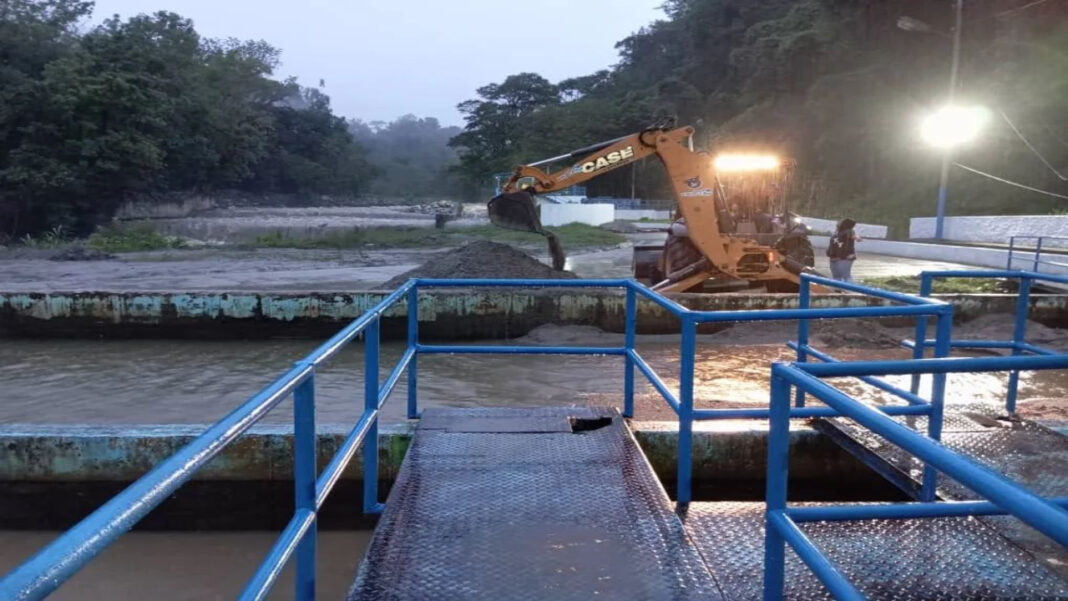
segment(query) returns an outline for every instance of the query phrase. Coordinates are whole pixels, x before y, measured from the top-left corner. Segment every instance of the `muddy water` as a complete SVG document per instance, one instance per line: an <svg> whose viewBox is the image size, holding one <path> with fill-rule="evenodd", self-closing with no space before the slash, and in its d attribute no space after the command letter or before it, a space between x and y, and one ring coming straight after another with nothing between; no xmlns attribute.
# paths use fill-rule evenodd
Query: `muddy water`
<svg viewBox="0 0 1068 601"><path fill-rule="evenodd" d="M229 342L175 341L54 341L0 340L0 381L3 385L0 423L204 423L219 419L316 346L314 341ZM438 355L420 357L419 397L421 406L540 406L591 403L618 404L622 386L622 363L619 357ZM698 406L754 406L766 404L770 361L790 360L793 354L780 344L728 344L709 336L699 344L695 391ZM362 408L362 350L352 346L316 377L318 421L353 424ZM1004 395L1005 374L963 374L950 376L947 402L999 401ZM639 339L639 350L670 387L677 387L677 342L671 336ZM1021 399L1041 402L1060 401L1068 396L1068 373L1051 371L1022 375ZM649 386L639 386L638 418L667 418L671 415ZM903 352L895 349L836 349L832 352L844 359L904 358ZM403 378L383 413L386 420L403 420L406 389ZM618 335L580 333L559 343L564 344L620 345ZM382 380L403 350L401 343L383 343ZM838 383L843 389L870 398L888 398L852 380ZM292 417L287 403L270 414L265 421L288 422ZM891 381L907 386L907 377L891 377ZM543 343L536 336L523 343Z"/></svg>
<svg viewBox="0 0 1068 601"><path fill-rule="evenodd" d="M124 536L50 597L50 601L217 601L235 599L267 553L277 536L274 532L246 532L236 533L134 532ZM329 531L318 534L318 597L322 599L342 599L353 580L357 566L370 539L371 531ZM0 532L0 575L5 573L57 536L54 532ZM269 600L293 600L292 569L291 565L282 574Z"/></svg>

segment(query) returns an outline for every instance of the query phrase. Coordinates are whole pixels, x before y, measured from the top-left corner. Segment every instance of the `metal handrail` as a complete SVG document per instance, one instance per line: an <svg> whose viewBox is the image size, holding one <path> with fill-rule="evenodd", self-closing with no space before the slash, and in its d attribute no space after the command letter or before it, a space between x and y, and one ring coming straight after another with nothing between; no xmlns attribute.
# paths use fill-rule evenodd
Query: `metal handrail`
<svg viewBox="0 0 1068 601"><path fill-rule="evenodd" d="M774 364L771 371L771 416L768 443L764 583L764 601L782 601L785 585L785 550L787 543L837 599L864 600L864 596L797 526L800 522L879 519L907 519L1006 514L1012 515L1061 544L1068 546L1068 498L1045 499L974 461L953 451L852 398L820 379L829 377L904 374L938 374L1014 370L1068 369L1068 355L1054 356L1003 357L811 364ZM951 477L988 500L977 502L931 502L813 507L789 507L787 503L791 385L821 400L840 415L847 417Z"/></svg>
<svg viewBox="0 0 1068 601"><path fill-rule="evenodd" d="M1010 237L1009 245L1007 255L1006 269L1013 270L1013 262L1016 257L1016 239L1036 241L1034 250L1021 251L1027 253L1024 257L1031 256L1032 270L1037 272L1040 265L1046 265L1060 267L1068 267L1068 263L1061 263L1041 260L1041 254L1046 240L1057 240L1068 241L1068 236L1026 235L1015 235Z"/></svg>
<svg viewBox="0 0 1068 601"><path fill-rule="evenodd" d="M769 416L770 409L694 410L693 399L696 334L698 323L764 320L799 320L799 355L813 352L807 341L808 319L880 316L933 316L949 324L953 307L935 299L925 299L805 274L801 279L801 306L797 309L711 312L691 310L631 280L411 279L309 354L271 384L0 580L0 599L35 600L46 597L184 483L207 462L292 393L294 397L294 463L295 509L289 522L241 595L241 600L263 600L288 560L296 555L296 599L314 599L316 521L320 508L358 449L363 451L364 512L373 514L383 509L378 500L378 423L380 411L403 374L407 372L407 417L418 418L417 373L420 353L569 354L622 356L625 362L623 416L634 416L634 373L636 367L679 416L678 503L689 503L691 496L692 425L695 420ZM625 295L625 341L623 347L565 347L432 345L418 343L419 289L446 287L621 288ZM314 376L316 369L362 335L364 342L364 412L321 474L316 472L315 401ZM653 302L681 320L679 392L673 393L635 348L638 297ZM407 348L384 382L378 382L380 320L396 303L407 303ZM811 308L808 289L812 283L903 303L899 306L832 308ZM882 408L891 415L929 415L928 423L941 423L941 392L936 390L930 402L909 398L911 405ZM801 401L789 412L792 417L830 415L827 407L804 407ZM948 330L939 329L939 339L948 342Z"/></svg>
<svg viewBox="0 0 1068 601"><path fill-rule="evenodd" d="M33 600L46 597L174 492L197 471L292 393L294 398L294 472L296 507L293 518L242 595L241 599L263 599L280 570L280 566L296 551L298 557L296 583L299 598L307 598L314 590L314 542L316 513L352 455L331 463L317 482L314 421L314 374L317 367L335 355L362 333L377 341L378 325L381 315L415 286L409 281L324 343L265 388L89 515L0 580L0 599ZM373 398L374 412L367 411L342 447L350 446L353 439L362 440L373 434L363 446L365 455L373 453L377 461L377 412L378 393ZM368 469L377 469L377 462L372 460ZM377 486L377 477L370 480Z"/></svg>
<svg viewBox="0 0 1068 601"><path fill-rule="evenodd" d="M1068 284L1068 276L1049 274L1034 271L1012 270L941 270L937 271L923 271L920 275L920 296L926 298L932 296L934 279L953 277L960 278L993 278L1016 279L1020 281L1014 316L1013 338L1009 340L959 340L950 342L950 348L983 349L999 349L1008 350L1015 356L1026 353L1042 355L1056 355L1056 352L1026 342L1027 322L1030 306L1030 298L1032 286L1035 281L1042 281ZM926 339L926 322L922 319L917 322L914 341L905 345L911 347L915 358L922 358L926 348L936 346L936 341ZM1010 370L1006 399L1006 412L1015 413L1019 384L1019 370ZM919 376L913 375L911 391L916 392L919 386Z"/></svg>

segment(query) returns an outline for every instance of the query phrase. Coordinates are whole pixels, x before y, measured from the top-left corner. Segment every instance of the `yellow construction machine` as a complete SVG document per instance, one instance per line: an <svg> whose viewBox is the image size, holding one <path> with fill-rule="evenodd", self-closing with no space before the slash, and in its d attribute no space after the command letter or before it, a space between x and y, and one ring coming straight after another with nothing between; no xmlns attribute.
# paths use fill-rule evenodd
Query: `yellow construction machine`
<svg viewBox="0 0 1068 601"><path fill-rule="evenodd" d="M501 227L539 233L547 237L556 270L564 267L565 255L555 235L542 227L533 195L559 191L655 154L668 172L677 205L665 245L634 247L634 276L658 290L668 292L719 290L762 286L772 292L796 292L800 273L812 267L814 259L807 228L785 207L785 185L793 165L768 155L713 155L692 151L693 128L659 125L637 133L583 148L555 157L517 167L498 195L489 202L490 221ZM572 165L547 173L538 167L568 161Z"/></svg>

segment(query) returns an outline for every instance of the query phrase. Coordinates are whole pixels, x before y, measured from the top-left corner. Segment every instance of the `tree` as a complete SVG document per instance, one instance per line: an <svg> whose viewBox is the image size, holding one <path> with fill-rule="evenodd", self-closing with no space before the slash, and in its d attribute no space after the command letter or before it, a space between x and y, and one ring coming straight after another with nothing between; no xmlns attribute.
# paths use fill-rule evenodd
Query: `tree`
<svg viewBox="0 0 1068 601"><path fill-rule="evenodd" d="M387 124L382 122L367 124L357 120L350 123L349 127L358 143L367 149L367 160L377 169L377 175L368 187L371 193L382 195L412 197L458 197L462 192L455 174L450 170L458 161L456 150L448 146L449 140L460 132L459 127L442 127L436 118L419 118L409 113Z"/></svg>
<svg viewBox="0 0 1068 601"><path fill-rule="evenodd" d="M826 217L849 216L902 226L907 216L931 214L939 161L914 135L916 115L944 98L950 50L944 37L903 32L895 25L902 14L920 18L942 32L952 27L952 13L945 4L919 0L666 0L664 18L619 41L620 60L612 69L559 82L554 99L548 82L526 73L478 90L479 98L460 104L467 126L451 143L460 149L462 171L471 181L485 181L494 172L638 130L665 114L697 127L696 144L709 150L760 149L797 159L793 206ZM1058 3L1037 4L1021 11L1002 0L966 2L961 96L1005 107L1040 148L1044 159L1068 172L1068 133L1056 116L1065 113L1068 54L1064 50L1068 27ZM995 173L1063 194L1066 184L1000 119L989 127L987 142L962 151L958 159ZM1058 201L958 170L951 181L951 207L971 213L1049 211ZM588 182L589 194L620 194L629 175L615 172ZM664 196L669 192L655 178L656 169L638 169L637 184L645 195Z"/></svg>
<svg viewBox="0 0 1068 601"><path fill-rule="evenodd" d="M292 81L285 87L289 93L272 107L274 128L267 156L257 164L254 176L246 187L251 190L303 194L331 194L356 195L375 172L366 160L364 149L355 143L343 118L336 116L331 112L328 97L316 89L299 87Z"/></svg>
<svg viewBox="0 0 1068 601"><path fill-rule="evenodd" d="M333 114L324 93L271 79L280 53L264 42L203 40L189 20L168 12L109 20L81 35L76 26L91 13L92 3L69 0L1 0L0 5L0 235L17 236L60 225L82 234L111 217L121 202L133 196L161 192L201 191L235 188L265 192L332 194L357 194L372 174L362 149L352 140L344 120Z"/></svg>
<svg viewBox="0 0 1068 601"><path fill-rule="evenodd" d="M6 0L0 4L0 225L1 231L16 232L40 228L42 219L34 202L36 197L28 185L38 179L64 178L63 172L37 175L26 166L13 164L12 153L23 146L27 128L33 128L41 92L41 80L48 64L74 52L77 23L91 13L93 3L62 0Z"/></svg>
<svg viewBox="0 0 1068 601"><path fill-rule="evenodd" d="M450 146L460 148L460 171L471 181L477 182L486 180L493 173L508 170L517 160L526 119L539 111L543 111L560 103L560 92L558 88L539 75L532 73L522 73L508 77L500 84L490 84L479 88L477 92L481 99L469 100L457 105L466 122L464 130L450 141Z"/></svg>

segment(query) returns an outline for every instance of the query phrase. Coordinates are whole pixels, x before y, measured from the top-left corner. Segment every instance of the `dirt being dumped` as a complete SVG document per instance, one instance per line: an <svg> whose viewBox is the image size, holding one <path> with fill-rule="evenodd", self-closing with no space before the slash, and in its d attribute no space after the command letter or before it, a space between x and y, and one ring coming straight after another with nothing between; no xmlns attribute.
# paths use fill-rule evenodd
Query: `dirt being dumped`
<svg viewBox="0 0 1068 601"><path fill-rule="evenodd" d="M485 278L564 279L573 279L577 277L574 273L567 271L557 271L526 254L510 246L490 241L477 241L457 249L451 250L435 255L418 267L395 277L384 284L383 289L397 288L410 278L455 278L462 279Z"/></svg>

